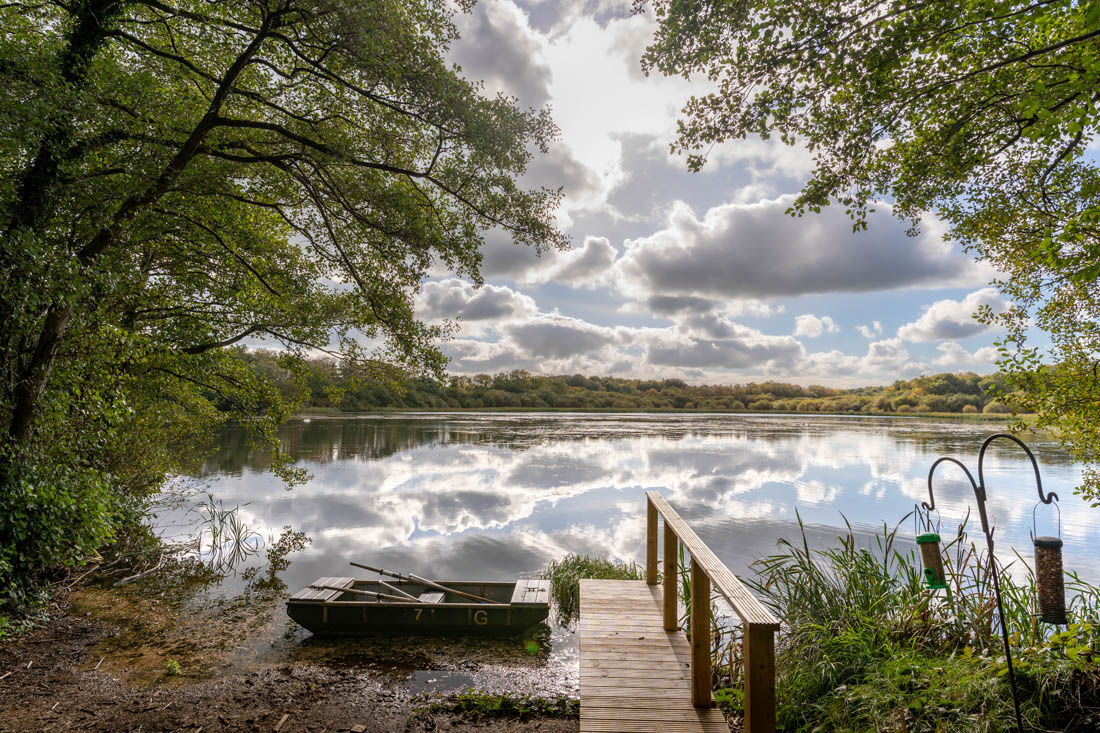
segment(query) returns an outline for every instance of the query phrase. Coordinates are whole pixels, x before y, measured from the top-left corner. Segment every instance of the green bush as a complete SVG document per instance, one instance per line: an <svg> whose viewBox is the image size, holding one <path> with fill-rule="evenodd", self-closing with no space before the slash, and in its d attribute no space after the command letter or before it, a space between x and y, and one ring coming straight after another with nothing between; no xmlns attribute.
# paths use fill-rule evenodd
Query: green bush
<svg viewBox="0 0 1100 733"><path fill-rule="evenodd" d="M117 519L121 513L117 495L111 490L108 477L92 469L57 466L48 471L32 465L10 480L0 495L0 588L4 589L0 598L0 608L23 610L35 600L31 590L48 571L74 566L93 554L96 549L113 538Z"/></svg>

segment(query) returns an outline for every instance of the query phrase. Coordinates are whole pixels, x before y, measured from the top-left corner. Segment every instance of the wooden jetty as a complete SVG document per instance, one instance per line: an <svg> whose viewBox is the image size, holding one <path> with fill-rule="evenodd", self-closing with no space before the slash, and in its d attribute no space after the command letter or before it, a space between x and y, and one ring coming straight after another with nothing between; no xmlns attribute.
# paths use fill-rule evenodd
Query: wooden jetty
<svg viewBox="0 0 1100 733"><path fill-rule="evenodd" d="M734 576L657 491L647 491L647 542L646 581L582 580L580 587L580 731L590 732L728 733L728 726L712 700L709 634L694 634L690 642L678 628L678 573L666 573L663 588L657 585L658 519L663 518L665 568L677 568L680 544L691 557L693 628L709 629L711 587L725 598L743 623L745 729L750 733L775 731L775 674L774 637L780 622Z"/></svg>

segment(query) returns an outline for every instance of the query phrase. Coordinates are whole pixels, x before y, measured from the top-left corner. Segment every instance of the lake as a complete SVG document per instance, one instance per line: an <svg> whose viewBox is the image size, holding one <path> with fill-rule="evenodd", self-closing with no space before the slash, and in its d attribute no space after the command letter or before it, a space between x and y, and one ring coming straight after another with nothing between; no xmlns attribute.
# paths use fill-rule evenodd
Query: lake
<svg viewBox="0 0 1100 733"><path fill-rule="evenodd" d="M980 442L1001 425L947 419L721 414L404 413L294 419L281 430L286 448L312 476L308 482L289 491L268 471L269 457L248 447L243 430L229 427L197 479L226 509L240 504L240 518L264 537L275 538L286 525L306 534L312 541L281 575L291 592L321 576L350 575L349 560L434 578L508 580L538 572L548 561L573 552L644 561L644 490L658 489L734 573L744 574L755 559L774 551L778 537L796 538L800 516L813 543L830 543L849 524L867 541L886 524L891 528L927 496L927 470L939 456L954 455L975 473ZM998 553L1007 563L1013 546L1030 560L1033 513L1037 498L1032 470L1021 449L1004 440L986 454L990 521L997 527ZM1060 496L1065 565L1094 583L1100 581L1097 512L1072 493L1081 471L1054 442L1030 437L1046 489ZM973 492L957 468L943 465L934 483L944 534L951 534L971 506L973 534L979 536ZM567 630L554 631L555 662L568 667L576 652ZM1036 513L1039 535L1056 533L1054 509L1041 505ZM172 532L186 531L199 517L174 511L164 517ZM915 534L911 519L898 532L909 543Z"/></svg>

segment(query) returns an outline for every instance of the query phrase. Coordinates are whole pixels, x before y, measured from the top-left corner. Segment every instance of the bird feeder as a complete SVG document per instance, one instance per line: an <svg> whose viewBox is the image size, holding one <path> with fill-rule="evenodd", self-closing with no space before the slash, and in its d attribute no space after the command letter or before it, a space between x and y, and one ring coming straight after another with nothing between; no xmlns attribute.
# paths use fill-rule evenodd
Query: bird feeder
<svg viewBox="0 0 1100 733"><path fill-rule="evenodd" d="M1004 646L1004 651L1018 733L1024 730L1016 686L1008 628L1002 602L1000 584L994 551L993 530L986 511L987 489L983 468L984 456L991 443L997 439L1005 439L1015 443L1024 450L1033 467L1039 499L1042 504L1050 504L1058 498L1053 492L1044 494L1038 464L1032 452L1019 438L1007 433L1001 433L990 436L984 440L978 455L978 481L974 479L968 468L959 460L949 456L938 458L929 469L928 482L929 501L921 504L928 513L936 510L932 479L937 467L946 462L954 464L962 470L973 489L988 550L989 570L992 580ZM1036 574L1039 582L1040 618L1049 623L1065 623L1065 610L1061 560L1061 540L1057 538L1037 537L1035 543ZM928 588L935 588L937 579L943 582L942 560L939 551L939 536L928 532L917 538L922 554Z"/></svg>
<svg viewBox="0 0 1100 733"><path fill-rule="evenodd" d="M1038 617L1045 623L1062 625L1067 624L1062 556L1063 541L1059 537L1035 536L1033 531L1034 559L1039 611ZM1059 509L1059 535L1061 526ZM1034 531L1034 510L1033 512L1033 529Z"/></svg>
<svg viewBox="0 0 1100 733"><path fill-rule="evenodd" d="M946 582L942 557L939 533L929 532L920 535L915 539L920 548L924 570L926 586L930 589L944 589L948 587Z"/></svg>

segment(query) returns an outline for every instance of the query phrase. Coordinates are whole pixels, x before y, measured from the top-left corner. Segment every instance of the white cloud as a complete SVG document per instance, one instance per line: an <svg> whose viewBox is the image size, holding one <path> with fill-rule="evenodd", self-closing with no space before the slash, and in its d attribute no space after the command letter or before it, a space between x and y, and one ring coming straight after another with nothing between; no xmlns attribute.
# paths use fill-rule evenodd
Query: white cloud
<svg viewBox="0 0 1100 733"><path fill-rule="evenodd" d="M416 315L425 321L436 322L447 320L482 323L472 329L475 333L486 325L509 319L522 319L532 317L539 311L533 299L508 287L488 284L478 287L472 283L455 278L449 278L444 280L425 282L416 300Z"/></svg>
<svg viewBox="0 0 1100 733"><path fill-rule="evenodd" d="M898 336L905 340L919 342L966 338L989 330L989 326L978 321L973 317L980 307L987 306L995 313L1001 312L1010 306L1002 297L995 287L987 287L968 294L961 302L948 299L938 301L924 308L923 314L915 321L901 326L898 330Z"/></svg>
<svg viewBox="0 0 1100 733"><path fill-rule="evenodd" d="M675 202L666 228L649 236L626 241L626 250L616 263L616 285L625 296L642 301L654 295L732 298L755 298L836 292L864 292L911 287L945 287L991 279L989 268L976 264L943 241L938 222L926 222L923 235L913 238L905 235L905 225L884 211L870 216L870 231L853 233L850 219L840 209L828 208L821 213L794 218L785 214L794 197L788 195L754 204L726 204L713 207L700 220L684 202Z"/></svg>
<svg viewBox="0 0 1100 733"><path fill-rule="evenodd" d="M881 336L883 331L881 322L877 320L873 320L871 326L861 325L857 326L857 329L861 335L868 339L873 339Z"/></svg>
<svg viewBox="0 0 1100 733"><path fill-rule="evenodd" d="M810 314L796 316L796 324L794 334L797 337L817 338L824 333L834 333L840 330L831 317L827 316L819 317Z"/></svg>
<svg viewBox="0 0 1100 733"><path fill-rule="evenodd" d="M502 331L521 352L529 357L559 359L598 351L617 340L615 329L598 326L579 319L554 314L542 314L525 322L506 325Z"/></svg>
<svg viewBox="0 0 1100 733"><path fill-rule="evenodd" d="M798 373L804 375L813 375L822 381L854 384L858 381L867 384L888 382L898 378L915 376L928 370L928 365L913 358L899 338L893 338L873 342L868 345L867 353L863 356L843 353L837 350L807 354L799 366Z"/></svg>
<svg viewBox="0 0 1100 733"><path fill-rule="evenodd" d="M802 145L790 146L775 138L764 140L754 136L749 138L718 144L707 153L708 165L727 166L745 164L755 180L778 177L786 177L801 181L806 179L814 168L814 162L811 152Z"/></svg>
<svg viewBox="0 0 1100 733"><path fill-rule="evenodd" d="M973 327L941 301L886 340L880 320L853 327L867 340L867 353L809 352L810 340L841 330L836 321L820 312L838 312L827 298L796 306L786 300L802 295L954 287L976 288L997 276L986 264L976 264L942 239L942 223L922 221L923 234L912 239L884 204L869 219L869 232L853 233L851 220L838 207L794 219L785 213L795 197L777 192L795 190L814 166L806 148L755 138L714 146L704 176L687 174L683 159L669 154L681 105L690 95L708 92L710 82L641 75L638 60L656 25L651 11L629 16L629 0L481 0L470 14L456 16L461 36L450 54L470 79L484 79L486 93L514 95L522 107L550 106L563 134L546 155L535 154L519 183L525 187L563 187L565 198L556 221L574 239L574 249L537 254L498 229L487 232L481 274L492 283L481 288L436 269L416 300L417 315L430 322L459 321L458 338L443 345L455 373L491 372L520 368L539 373L579 373L681 378L708 383L767 379L840 385L882 383L951 363L968 367L989 355L954 345L908 351L902 340L950 340L951 327ZM797 315L793 329L756 329L738 321L781 313L786 305ZM869 312L893 327L910 319L878 295ZM539 305L524 289L549 283L593 291L562 295L559 287L539 287Z"/></svg>
<svg viewBox="0 0 1100 733"><path fill-rule="evenodd" d="M996 349L991 346L979 348L972 354L955 341L947 341L936 346L941 355L934 360L935 364L946 369L956 370L988 368L996 361L999 355Z"/></svg>
<svg viewBox="0 0 1100 733"><path fill-rule="evenodd" d="M649 313L653 315L667 317L692 313L701 314L711 312L720 313L728 317L752 316L762 318L784 312L785 306L772 304L757 300L748 300L726 301L718 299L701 298L688 296L669 296L653 295L643 303L627 302L618 309L623 313Z"/></svg>
<svg viewBox="0 0 1100 733"><path fill-rule="evenodd" d="M458 373L489 372L517 369L546 374L572 373L609 374L642 377L682 375L687 370L704 370L708 373L728 375L735 370L745 369L790 374L806 353L797 339L787 335L770 335L735 322L727 315L712 310L704 313L690 312L675 317L673 325L662 328L616 327L603 326L555 312L525 313L496 322L493 327L500 340L489 342L465 337L446 342L443 347L451 362L449 368Z"/></svg>
<svg viewBox="0 0 1100 733"><path fill-rule="evenodd" d="M690 367L728 371L747 368L774 371L787 371L802 358L804 352L800 342L789 336L772 336L728 320L714 317L704 324L694 324L690 321L680 328L652 330L642 339L647 342L645 358L649 364L660 366Z"/></svg>
<svg viewBox="0 0 1100 733"><path fill-rule="evenodd" d="M475 82L484 82L486 93L494 97L497 93L516 97L520 104L526 107L541 107L549 102L552 72L544 56L540 36L530 28L526 14L513 3L501 0L481 0L471 13L458 15L455 19L461 39L453 45L451 55L461 67L464 75Z"/></svg>
<svg viewBox="0 0 1100 733"><path fill-rule="evenodd" d="M606 238L588 236L581 247L562 252L555 253L553 261L546 266L532 271L528 276L529 280L540 282L553 281L575 288L585 287L590 288L607 284L611 274L611 267L618 253Z"/></svg>

